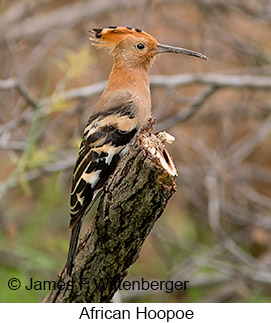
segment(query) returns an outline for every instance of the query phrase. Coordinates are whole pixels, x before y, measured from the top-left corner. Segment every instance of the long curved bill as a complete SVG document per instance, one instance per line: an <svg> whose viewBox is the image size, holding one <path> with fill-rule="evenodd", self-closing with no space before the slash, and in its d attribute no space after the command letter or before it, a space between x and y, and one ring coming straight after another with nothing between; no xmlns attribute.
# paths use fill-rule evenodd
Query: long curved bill
<svg viewBox="0 0 271 323"><path fill-rule="evenodd" d="M157 48L155 50L155 54L168 53L177 53L192 56L206 60L210 59L205 55L201 53L191 50L183 48L171 46L166 45L158 43L157 46Z"/></svg>

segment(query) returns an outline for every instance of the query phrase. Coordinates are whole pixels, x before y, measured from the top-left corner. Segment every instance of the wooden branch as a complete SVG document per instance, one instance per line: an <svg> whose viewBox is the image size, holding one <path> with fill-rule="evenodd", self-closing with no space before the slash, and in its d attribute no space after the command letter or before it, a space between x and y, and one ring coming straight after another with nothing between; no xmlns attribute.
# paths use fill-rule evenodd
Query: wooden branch
<svg viewBox="0 0 271 323"><path fill-rule="evenodd" d="M238 75L216 74L188 74L162 75L152 75L150 78L150 82L152 87L159 87L174 88L186 85L197 84L208 85L217 88L249 88L261 90L271 90L271 77L267 76L247 75ZM84 87L76 88L66 91L63 95L64 98L69 100L78 99L86 99L101 93L104 89L106 85L106 81L102 81ZM47 101L50 98L46 98Z"/></svg>
<svg viewBox="0 0 271 323"><path fill-rule="evenodd" d="M64 282L66 288L61 290L57 288L47 296L44 302L109 302L127 273L127 269L134 263L139 256L142 245L156 222L163 212L169 199L176 190L175 179L177 173L174 165L166 150L163 142L171 138L161 133L156 136L144 129L130 146L128 153L123 157L113 175L108 181L103 194L93 223L78 249L72 277L67 276L64 270L58 275L58 282ZM66 287L72 279L72 288Z"/></svg>
<svg viewBox="0 0 271 323"><path fill-rule="evenodd" d="M267 90L271 88L271 79L269 76L245 75L239 75L215 74L178 74L169 76L161 75L153 75L150 79L152 85L164 87L164 86L171 87L178 87L184 85L189 85L195 83L205 85L211 85L216 87L227 88L241 88L245 87L247 88L263 90Z"/></svg>
<svg viewBox="0 0 271 323"><path fill-rule="evenodd" d="M151 87L177 88L186 85L197 84L210 86L207 90L189 106L187 111L177 117L178 122L179 122L193 114L212 93L218 89L223 88L246 88L267 91L271 89L271 77L267 76L241 75L207 74L179 74L170 76L154 75L150 77ZM40 117L45 117L51 113L50 104L52 100L52 97L46 97L38 102L29 94L27 95L26 87L23 87L16 79L12 79L0 80L0 91L4 91L12 89L16 89L32 106L39 104L42 108ZM106 85L106 81L102 81L90 85L72 89L62 93L62 98L66 100L73 100L77 99L81 100L90 98L101 93L104 89ZM18 117L0 126L0 134L12 131L23 124L32 122L34 115L32 107L31 109L27 109ZM170 125L173 119L167 120L157 124L157 129L162 130L166 129L167 123Z"/></svg>
<svg viewBox="0 0 271 323"><path fill-rule="evenodd" d="M179 112L175 113L164 120L160 121L157 126L155 130L161 131L166 130L172 127L181 122L188 120L200 109L210 96L216 92L217 87L210 85L207 89L203 89L205 90L197 97L193 101L188 107L183 110Z"/></svg>
<svg viewBox="0 0 271 323"><path fill-rule="evenodd" d="M11 78L4 80L0 80L0 90L6 91L9 90L14 89L24 97L25 99L31 106L36 107L38 104L38 99L35 98L29 91L25 85L21 83L17 80L12 78Z"/></svg>

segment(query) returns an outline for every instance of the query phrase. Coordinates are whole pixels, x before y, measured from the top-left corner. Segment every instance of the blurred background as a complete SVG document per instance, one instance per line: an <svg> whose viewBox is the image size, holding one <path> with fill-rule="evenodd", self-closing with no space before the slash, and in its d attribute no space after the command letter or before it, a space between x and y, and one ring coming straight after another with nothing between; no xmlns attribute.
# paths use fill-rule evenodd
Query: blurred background
<svg viewBox="0 0 271 323"><path fill-rule="evenodd" d="M24 285L31 278L38 280L53 280L65 264L69 238L69 201L71 174L84 126L104 87L112 65L112 58L105 53L91 48L88 30L113 25L139 27L152 34L162 43L194 49L209 56L209 61L177 55L160 55L151 69L151 85L154 115L157 119L156 130L165 130L176 137L176 141L169 148L178 169L177 192L143 246L140 257L130 269L126 279L133 280L143 277L150 280L189 280L188 290L173 293L134 291L118 293L122 302L269 302L271 298L271 134L271 2L267 0L98 0L59 1L47 0L1 1L0 5L0 106L0 262L0 302L40 302L49 291L10 291L7 286L9 278L18 277ZM92 212L85 220L82 232L86 231L91 222Z"/></svg>

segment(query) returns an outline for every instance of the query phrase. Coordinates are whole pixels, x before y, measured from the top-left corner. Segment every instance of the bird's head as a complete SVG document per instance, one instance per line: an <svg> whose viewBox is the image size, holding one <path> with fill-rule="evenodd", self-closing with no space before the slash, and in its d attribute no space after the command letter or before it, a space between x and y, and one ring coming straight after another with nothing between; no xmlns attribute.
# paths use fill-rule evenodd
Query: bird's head
<svg viewBox="0 0 271 323"><path fill-rule="evenodd" d="M158 43L154 37L138 28L122 27L111 26L103 29L92 29L91 32L93 36L90 39L93 45L99 48L107 49L113 56L116 63L124 64L130 67L145 68L149 68L153 59L157 54L166 53L178 53L192 56L204 59L209 59L204 55L194 51L178 47L174 47Z"/></svg>

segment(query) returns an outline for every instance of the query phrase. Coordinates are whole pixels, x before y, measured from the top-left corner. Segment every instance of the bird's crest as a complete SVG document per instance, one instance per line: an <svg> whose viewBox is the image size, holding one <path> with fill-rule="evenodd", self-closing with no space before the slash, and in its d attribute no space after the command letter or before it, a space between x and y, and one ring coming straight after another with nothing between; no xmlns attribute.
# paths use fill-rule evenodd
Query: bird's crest
<svg viewBox="0 0 271 323"><path fill-rule="evenodd" d="M138 28L125 27L119 26L109 26L109 27L101 29L94 29L90 30L93 36L93 37L88 38L91 40L92 45L93 45L100 48L110 49L109 50L113 49L120 43L125 39L130 36L139 37L137 38L142 38L156 42L156 41L152 36Z"/></svg>

